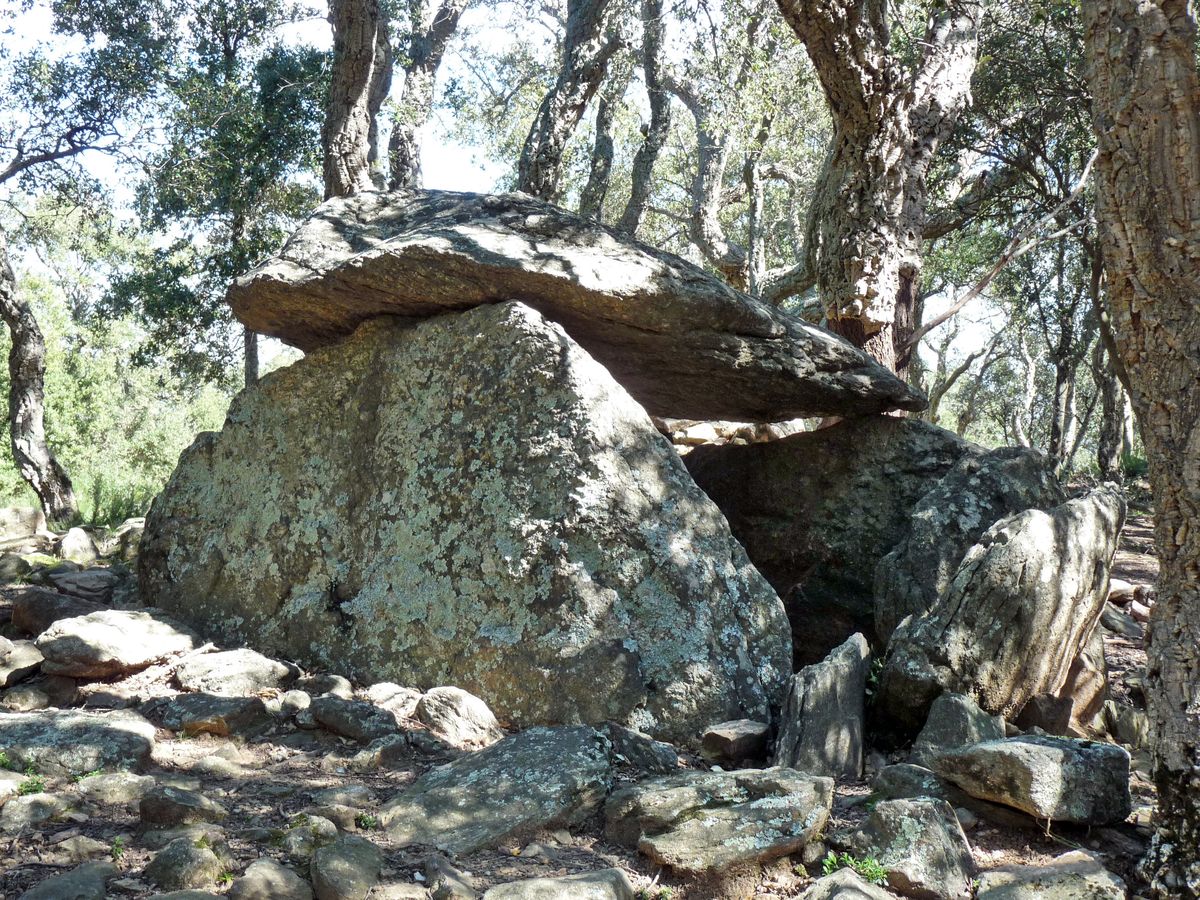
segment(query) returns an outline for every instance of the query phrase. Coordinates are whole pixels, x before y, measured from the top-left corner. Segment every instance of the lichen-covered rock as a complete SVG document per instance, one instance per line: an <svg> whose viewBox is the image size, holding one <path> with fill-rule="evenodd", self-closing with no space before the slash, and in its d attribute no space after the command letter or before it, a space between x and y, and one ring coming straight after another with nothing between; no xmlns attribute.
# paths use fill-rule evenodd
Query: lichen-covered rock
<svg viewBox="0 0 1200 900"><path fill-rule="evenodd" d="M834 781L784 768L722 772L689 771L647 780L614 791L605 806L606 836L615 843L636 848L655 862L691 876L718 873L733 867L763 862L799 851L822 831L830 814Z"/></svg>
<svg viewBox="0 0 1200 900"><path fill-rule="evenodd" d="M484 893L483 900L634 900L635 892L628 878L622 870L615 868L552 878L536 878L496 885Z"/></svg>
<svg viewBox="0 0 1200 900"><path fill-rule="evenodd" d="M160 850L145 868L144 875L149 882L166 890L178 890L196 888L214 884L225 869L225 865L213 849L198 844L190 838L177 838Z"/></svg>
<svg viewBox="0 0 1200 900"><path fill-rule="evenodd" d="M468 692L456 687L442 686L427 691L419 700L415 709L416 718L424 724L436 735L451 745L460 748L489 746L504 737L504 733L492 712L484 701Z"/></svg>
<svg viewBox="0 0 1200 900"><path fill-rule="evenodd" d="M706 729L702 737L701 746L701 754L706 760L726 765L735 765L750 760L765 759L770 728L769 723L746 719L740 719L715 724Z"/></svg>
<svg viewBox="0 0 1200 900"><path fill-rule="evenodd" d="M972 797L954 785L941 779L933 771L911 762L884 766L877 774L872 783L872 793L884 799L910 799L927 798L944 800L956 810L964 810L978 817L1008 828L1042 829L1042 825L1035 819L1013 808Z"/></svg>
<svg viewBox="0 0 1200 900"><path fill-rule="evenodd" d="M383 854L375 844L365 838L353 835L342 835L336 841L315 851L312 857L310 870L314 893L317 900L365 900L378 882L383 862Z"/></svg>
<svg viewBox="0 0 1200 900"><path fill-rule="evenodd" d="M1125 900L1127 894L1124 882L1114 874L1106 870L1100 860L1094 855L1085 851L1072 851L1042 865L1006 865L981 873L976 900Z"/></svg>
<svg viewBox="0 0 1200 900"><path fill-rule="evenodd" d="M336 734L365 743L400 731L400 726L394 714L369 702L345 699L331 694L313 698L308 708L315 723Z"/></svg>
<svg viewBox="0 0 1200 900"><path fill-rule="evenodd" d="M536 830L570 825L587 817L601 804L612 782L608 743L592 728L577 726L562 728L532 728L427 773L382 807L379 821L399 846L415 843L429 844L451 853L469 853Z"/></svg>
<svg viewBox="0 0 1200 900"><path fill-rule="evenodd" d="M866 638L856 633L821 662L807 666L794 676L780 719L780 729L773 758L773 765L792 767L812 774L857 778L862 775L865 690L870 669L871 653Z"/></svg>
<svg viewBox="0 0 1200 900"><path fill-rule="evenodd" d="M10 540L29 537L47 530L47 522L43 512L39 507L2 507L0 511L0 540Z"/></svg>
<svg viewBox="0 0 1200 900"><path fill-rule="evenodd" d="M521 303L505 303L413 325L387 320L370 321L346 341L270 375L234 401L223 433L202 435L189 449L150 513L138 563L144 597L228 643L249 644L268 654L342 671L368 683L382 679L423 687L451 683L482 697L501 718L514 724L617 721L661 738L694 740L707 723L741 717L768 719L790 673L788 631L781 603L732 537L722 514L692 482L675 452L629 395L561 330Z"/></svg>
<svg viewBox="0 0 1200 900"><path fill-rule="evenodd" d="M779 421L805 415L874 413L891 408L922 409L925 401L892 374L842 340L737 291L692 264L538 200L520 195L493 196L437 191L367 192L326 202L293 234L279 255L237 281L228 292L236 316L254 331L272 335L309 351L351 334L360 322L381 315L421 318L518 298L561 325L654 415L746 421Z"/></svg>
<svg viewBox="0 0 1200 900"><path fill-rule="evenodd" d="M229 816L227 810L217 802L195 791L167 785L159 785L150 789L139 802L139 815L144 825L171 826L220 822Z"/></svg>
<svg viewBox="0 0 1200 900"><path fill-rule="evenodd" d="M910 758L912 762L925 766L939 752L985 741L1003 739L1006 735L1004 718L987 714L969 697L957 694L948 693L940 696L933 702L924 726L914 742Z"/></svg>
<svg viewBox="0 0 1200 900"><path fill-rule="evenodd" d="M274 720L262 699L255 697L229 697L200 693L157 698L143 705L140 710L147 718L161 726L190 736L205 733L221 736L238 735L244 737L257 736L270 727Z"/></svg>
<svg viewBox="0 0 1200 900"><path fill-rule="evenodd" d="M962 459L913 508L907 531L896 546L881 559L875 569L875 625L878 638L885 642L905 616L923 614L947 591L967 551L977 542L984 531L1003 518L1032 509L1051 509L1066 499L1055 477L1052 462L1043 454L1022 447L1000 448L984 455L969 454Z"/></svg>
<svg viewBox="0 0 1200 900"><path fill-rule="evenodd" d="M313 892L307 882L291 869L273 860L264 857L254 861L247 868L244 874L233 882L228 893L229 900L313 900Z"/></svg>
<svg viewBox="0 0 1200 900"><path fill-rule="evenodd" d="M192 649L195 645L194 635L190 631L157 611L101 610L84 616L57 621L37 638L36 645L44 657L42 668L45 673L76 677L99 678L135 672L169 656Z"/></svg>
<svg viewBox="0 0 1200 900"><path fill-rule="evenodd" d="M907 622L893 634L873 705L881 727L901 739L912 737L924 722L932 702L945 691L967 694L989 713L1012 717L1033 695L1057 692L1094 628L1105 603L1108 575L1124 516L1124 501L1116 489L1104 487L1045 512L1033 509L1005 518L990 527L966 554L951 585L926 613Z"/></svg>
<svg viewBox="0 0 1200 900"><path fill-rule="evenodd" d="M876 803L862 830L851 841L858 854L872 857L887 871L889 887L903 895L921 900L964 900L973 896L972 879L975 869L970 847L952 807L943 800L921 798L910 800L887 800Z"/></svg>
<svg viewBox="0 0 1200 900"><path fill-rule="evenodd" d="M1124 821L1132 807L1129 785L1130 757L1126 750L1116 745L1076 739L1046 736L1023 736L1003 740L989 741L939 754L932 762L933 770L972 796L1013 807L1041 819L1101 825Z"/></svg>
<svg viewBox="0 0 1200 900"><path fill-rule="evenodd" d="M286 665L249 649L238 649L195 656L183 661L176 669L173 676L182 690L231 697L251 696L262 690L286 688L295 678L295 673Z"/></svg>
<svg viewBox="0 0 1200 900"><path fill-rule="evenodd" d="M734 536L744 545L751 560L783 597L792 623L796 667L817 663L857 631L873 639L875 611L873 588L875 566L908 531L911 514L921 499L964 457L979 457L988 452L946 430L915 419L874 417L845 420L831 427L758 444L697 447L684 458L690 473L726 516Z"/></svg>
<svg viewBox="0 0 1200 900"><path fill-rule="evenodd" d="M31 765L39 772L48 775L79 775L97 770L140 769L148 763L154 744L155 727L140 715L122 710L91 711L49 709L25 713L0 713L0 748L22 769Z"/></svg>
<svg viewBox="0 0 1200 900"><path fill-rule="evenodd" d="M670 744L653 739L641 732L613 723L609 723L598 730L612 743L611 757L616 765L627 765L647 774L667 774L675 771L679 765L678 751Z"/></svg>
<svg viewBox="0 0 1200 900"><path fill-rule="evenodd" d="M54 548L57 555L66 560L82 565L89 565L97 560L99 555L96 545L90 534L84 529L80 527L73 527L68 530L57 543Z"/></svg>

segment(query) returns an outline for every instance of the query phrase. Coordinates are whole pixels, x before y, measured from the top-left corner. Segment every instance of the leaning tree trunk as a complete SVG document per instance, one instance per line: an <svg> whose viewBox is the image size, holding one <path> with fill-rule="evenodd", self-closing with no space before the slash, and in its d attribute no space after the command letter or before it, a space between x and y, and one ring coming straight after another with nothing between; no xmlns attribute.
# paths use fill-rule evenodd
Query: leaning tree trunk
<svg viewBox="0 0 1200 900"><path fill-rule="evenodd" d="M70 479L55 457L47 442L44 426L44 399L45 343L32 309L19 298L15 277L9 261L6 242L0 233L0 314L9 330L11 342L9 357L9 418L12 453L21 475L37 495L47 519L53 522L64 523L77 517L78 509Z"/></svg>
<svg viewBox="0 0 1200 900"><path fill-rule="evenodd" d="M927 192L925 180L936 151L969 100L969 87L978 49L979 0L954 0L936 4L925 33L920 61L908 72L890 50L886 5L872 0L777 0L782 14L806 47L825 92L834 123L833 141L814 196L806 247L830 327L900 374L907 368L919 274Z"/></svg>
<svg viewBox="0 0 1200 900"><path fill-rule="evenodd" d="M602 83L610 58L622 47L617 35L603 35L602 31L609 0L569 0L561 68L555 84L544 98L524 144L518 167L518 189L553 203L559 198L563 156L568 142L589 103Z"/></svg>
<svg viewBox="0 0 1200 900"><path fill-rule="evenodd" d="M420 188L420 161L418 131L428 120L432 110L436 75L448 43L457 29L459 21L470 0L446 0L433 11L431 6L423 3L420 21L413 21L403 70L404 78L403 90L396 106L395 122L388 146L390 176L389 186L392 190Z"/></svg>
<svg viewBox="0 0 1200 900"><path fill-rule="evenodd" d="M1158 598L1149 627L1148 699L1155 755L1154 778L1158 796L1155 836L1143 868L1155 897L1200 898L1200 262L1200 84L1196 70L1196 24L1191 4L1182 0L1088 0L1084 3L1094 124L1099 143L1097 198L1114 331L1141 426L1154 498L1156 543L1160 566Z"/></svg>
<svg viewBox="0 0 1200 900"><path fill-rule="evenodd" d="M390 85L392 64L386 22L381 13L378 0L330 0L330 15L334 36L334 59L323 133L325 198L348 196L373 188L372 167L378 159L377 117Z"/></svg>

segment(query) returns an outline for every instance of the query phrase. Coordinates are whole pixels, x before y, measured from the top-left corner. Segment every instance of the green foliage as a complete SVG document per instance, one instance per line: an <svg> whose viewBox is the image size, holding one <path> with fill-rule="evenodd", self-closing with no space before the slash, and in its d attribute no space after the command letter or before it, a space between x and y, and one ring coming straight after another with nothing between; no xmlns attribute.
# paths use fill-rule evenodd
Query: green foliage
<svg viewBox="0 0 1200 900"><path fill-rule="evenodd" d="M101 769L95 769L90 771L73 776L72 781L75 783L79 783L88 778L99 776L101 773Z"/></svg>
<svg viewBox="0 0 1200 900"><path fill-rule="evenodd" d="M1124 453L1121 458L1121 468L1122 472L1126 478L1142 478L1148 476L1148 463L1146 459L1133 453Z"/></svg>
<svg viewBox="0 0 1200 900"><path fill-rule="evenodd" d="M362 812L355 817L355 822L358 828L362 830L376 830L379 826L378 818L368 813Z"/></svg>
<svg viewBox="0 0 1200 900"><path fill-rule="evenodd" d="M124 857L126 851L124 838L121 836L116 836L113 840L110 850L110 857L114 863L119 864Z"/></svg>
<svg viewBox="0 0 1200 900"><path fill-rule="evenodd" d="M9 770L15 770L13 762L6 751L0 749L0 769Z"/></svg>
<svg viewBox="0 0 1200 900"><path fill-rule="evenodd" d="M44 792L46 788L45 777L35 774L29 774L31 775L19 784L17 790L18 795L23 796L36 794Z"/></svg>
<svg viewBox="0 0 1200 900"><path fill-rule="evenodd" d="M874 884L881 885L887 885L887 871L876 859L869 857L860 859L848 853L839 854L834 851L830 850L822 861L822 871L824 875L829 875L842 868L851 868L861 877Z"/></svg>

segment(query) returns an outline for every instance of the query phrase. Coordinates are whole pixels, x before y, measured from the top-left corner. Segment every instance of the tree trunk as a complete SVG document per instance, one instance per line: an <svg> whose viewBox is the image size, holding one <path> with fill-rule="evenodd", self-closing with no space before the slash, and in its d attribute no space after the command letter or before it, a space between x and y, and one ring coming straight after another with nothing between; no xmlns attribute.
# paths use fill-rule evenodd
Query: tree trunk
<svg viewBox="0 0 1200 900"><path fill-rule="evenodd" d="M14 273L9 260L6 239L0 233L0 314L9 330L11 342L9 357L9 418L12 454L21 475L38 497L47 520L56 523L67 523L77 517L78 509L71 481L49 447L44 430L44 401L45 343L32 309L19 297Z"/></svg>
<svg viewBox="0 0 1200 900"><path fill-rule="evenodd" d="M259 377L259 370L260 366L258 336L254 331L244 327L243 332L244 356L244 382L247 387L257 384Z"/></svg>
<svg viewBox="0 0 1200 900"><path fill-rule="evenodd" d="M628 77L610 77L600 94L597 106L594 143L588 180L581 192L579 211L581 216L601 221L603 206L610 183L614 154L614 141L612 131L615 115L628 83Z"/></svg>
<svg viewBox="0 0 1200 900"><path fill-rule="evenodd" d="M1200 351L1200 271L1195 250L1200 244L1200 84L1196 70L1196 23L1191 5L1183 0L1090 0L1084 4L1094 124L1099 144L1097 199L1114 332L1142 430L1154 499L1156 543L1160 567L1158 597L1148 630L1148 698L1155 756L1154 779L1157 789L1156 832L1143 868L1154 897L1200 898Z"/></svg>
<svg viewBox="0 0 1200 900"><path fill-rule="evenodd" d="M351 195L376 187L371 172L378 159L378 114L390 86L392 64L386 22L381 13L378 0L330 0L330 16L334 37L334 57L325 123L323 129L325 198Z"/></svg>
<svg viewBox="0 0 1200 900"><path fill-rule="evenodd" d="M1124 413L1124 392L1103 341L1097 341L1094 351L1093 370L1100 395L1101 413L1097 439L1097 467L1103 480L1116 481L1120 480L1123 437Z"/></svg>
<svg viewBox="0 0 1200 900"><path fill-rule="evenodd" d="M644 140L634 157L631 170L631 195L616 227L630 234L636 234L643 218L650 194L651 180L657 158L669 135L671 118L670 96L663 83L662 60L662 47L665 29L664 0L642 0L641 9L643 28L642 62L650 109L650 120L644 131Z"/></svg>
<svg viewBox="0 0 1200 900"><path fill-rule="evenodd" d="M777 0L785 19L804 43L823 86L835 125L832 143L814 195L806 246L831 328L901 375L906 367L919 274L927 192L925 180L936 150L969 100L969 82L975 65L980 8L978 0L955 0L937 4L926 29L921 58L910 73L888 49L889 35L885 4L869 0Z"/></svg>
<svg viewBox="0 0 1200 900"><path fill-rule="evenodd" d="M601 84L609 61L622 44L618 36L601 34L609 0L568 0L568 13L561 68L555 84L544 98L523 147L518 170L518 189L547 201L555 202L559 199L562 159L568 142L589 103Z"/></svg>
<svg viewBox="0 0 1200 900"><path fill-rule="evenodd" d="M421 19L412 21L403 71L404 77L403 89L397 102L394 127L389 140L388 150L390 175L389 186L392 190L420 188L420 154L418 131L428 120L432 110L436 77L448 42L457 29L459 21L470 0L446 0L435 11L427 4L419 5Z"/></svg>

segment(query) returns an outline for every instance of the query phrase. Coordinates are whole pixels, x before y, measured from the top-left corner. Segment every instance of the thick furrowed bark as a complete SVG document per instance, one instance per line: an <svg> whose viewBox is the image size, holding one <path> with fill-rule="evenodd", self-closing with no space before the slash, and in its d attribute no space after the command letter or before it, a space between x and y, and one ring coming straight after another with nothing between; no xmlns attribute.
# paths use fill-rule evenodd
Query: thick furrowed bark
<svg viewBox="0 0 1200 900"><path fill-rule="evenodd" d="M15 277L8 258L6 241L0 234L0 315L9 329L11 344L9 355L9 421L12 452L20 474L37 495L48 520L58 523L67 523L77 516L78 509L70 479L51 451L44 431L44 399L45 343L32 309L18 295Z"/></svg>
<svg viewBox="0 0 1200 900"><path fill-rule="evenodd" d="M1182 0L1090 0L1084 3L1095 131L1099 140L1097 207L1107 271L1113 331L1141 425L1155 502L1156 540L1160 566L1158 597L1149 628L1148 700L1155 752L1156 832L1142 869L1154 897L1200 898L1200 350L1200 271L1195 250L1200 244L1200 95L1195 56L1196 24L1192 7Z"/></svg>

